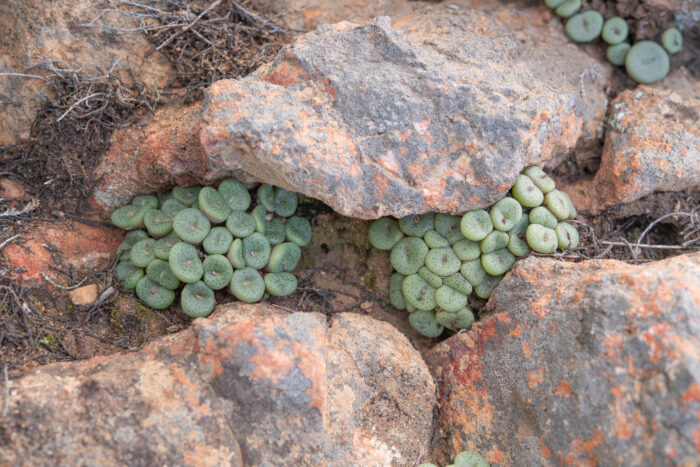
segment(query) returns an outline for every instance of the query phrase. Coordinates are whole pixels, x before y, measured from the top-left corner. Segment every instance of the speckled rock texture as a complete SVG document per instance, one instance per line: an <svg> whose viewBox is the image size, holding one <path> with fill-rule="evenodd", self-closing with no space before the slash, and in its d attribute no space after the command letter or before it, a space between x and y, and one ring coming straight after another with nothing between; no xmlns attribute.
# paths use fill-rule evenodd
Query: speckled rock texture
<svg viewBox="0 0 700 467"><path fill-rule="evenodd" d="M594 181L602 207L634 201L655 191L678 191L700 188L700 87L700 81L690 78L675 82L669 87L660 85L655 87L641 86L633 90L624 91L613 101L607 127L604 149L600 168Z"/></svg>
<svg viewBox="0 0 700 467"><path fill-rule="evenodd" d="M290 313L268 305L231 304L219 307L209 319L197 319L190 329L151 344L139 352L94 358L83 362L55 364L37 369L10 381L11 396L6 417L0 418L0 464L40 465L398 465L414 466L422 453L429 452L436 388L424 362L403 335L387 324L362 315L347 313L330 317L315 313Z"/></svg>
<svg viewBox="0 0 700 467"><path fill-rule="evenodd" d="M554 166L574 147L592 145L607 102L603 89L611 72L609 66L593 59L563 37L560 24L543 26L526 14L504 10L495 15L477 10L455 11L443 8L422 10L392 26L388 17L377 18L362 26L345 22L322 27L291 42L273 61L245 79L220 81L209 87L203 107L202 144L213 169L246 171L252 177L318 198L342 214L366 219L426 211L459 212L489 205L506 193L523 167L533 164Z"/></svg>
<svg viewBox="0 0 700 467"><path fill-rule="evenodd" d="M64 277L58 278L51 272L51 267L60 265L64 270L72 270L81 275L85 275L106 268L114 258L118 247L124 237L124 231L116 228L89 225L77 222L68 222L62 223L37 221L26 225L20 241L10 243L2 249L1 253L11 265L22 270L22 279L25 285L32 287L47 284L41 275L42 270L59 283L64 283Z"/></svg>
<svg viewBox="0 0 700 467"><path fill-rule="evenodd" d="M135 79L151 87L156 83L165 84L173 71L164 55L157 51L146 57L152 46L142 34L119 34L85 26L101 13L100 3L89 0L2 0L0 4L0 22L2 29L0 36L0 74L9 72L35 74L35 70L27 68L39 63L41 58L59 60L86 75L102 76L120 59L112 74L128 85ZM11 144L28 137L32 122L43 103L51 97L53 91L43 80L12 76L0 76L0 145ZM121 16L102 13L101 18L105 23L115 27L134 27Z"/></svg>
<svg viewBox="0 0 700 467"><path fill-rule="evenodd" d="M566 465L595 466L697 465L700 439L700 253L637 266L611 260L570 263L534 257L518 262L492 295L488 307L491 315L475 324L469 332L458 334L437 345L428 356L428 362L439 381L440 418L446 433L446 456L468 448L482 454L494 465Z"/></svg>
<svg viewBox="0 0 700 467"><path fill-rule="evenodd" d="M194 104L185 106L175 105L160 107L153 116L144 117L140 122L115 131L110 140L110 147L101 159L96 170L96 176L100 181L91 198L92 205L99 210L109 212L130 202L135 195L162 192L174 185L186 186L196 184L208 185L219 179L232 176L241 181L248 180L245 173L223 170L212 170L209 164L205 153L199 142L201 119L200 105Z"/></svg>

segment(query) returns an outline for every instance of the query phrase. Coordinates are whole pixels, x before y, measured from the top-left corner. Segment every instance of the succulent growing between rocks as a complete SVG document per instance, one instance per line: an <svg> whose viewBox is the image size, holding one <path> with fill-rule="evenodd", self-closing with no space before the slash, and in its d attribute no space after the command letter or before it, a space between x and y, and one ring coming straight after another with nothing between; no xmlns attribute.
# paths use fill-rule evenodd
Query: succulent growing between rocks
<svg viewBox="0 0 700 467"><path fill-rule="evenodd" d="M137 296L151 308L166 308L172 304L181 285L180 304L183 311L192 318L210 315L215 305L214 291L227 289L241 301L256 302L262 299L265 293L278 297L292 294L297 289L297 278L292 273L301 258L301 248L310 242L313 230L308 220L294 215L298 204L297 193L263 184L257 191L257 204L250 213L245 212L251 207L251 195L243 185L233 180L223 180L217 189L210 187L175 187L172 192L157 197L145 195L136 196L131 204L115 211L111 218L114 224L130 231L118 249L119 261L115 276L123 289L136 289ZM400 239L403 235L396 221L392 221L388 232ZM398 296L403 301L402 278L398 286ZM378 231L376 243L383 241ZM389 238L390 248L397 242Z"/></svg>
<svg viewBox="0 0 700 467"><path fill-rule="evenodd" d="M553 9L556 14L567 19L565 27L567 36L575 42L583 43L590 42L599 36L609 45L606 52L606 57L611 64L618 66L625 66L628 75L638 83L649 84L659 81L667 75L670 69L670 62L668 54L678 53L682 48L683 41L681 32L673 27L666 30L661 37L661 45L649 40L642 40L631 45L625 42L629 34L629 27L625 19L620 17L614 17L604 20L602 14L593 10L589 10L575 14L582 6L582 0L545 0L546 5Z"/></svg>
<svg viewBox="0 0 700 467"><path fill-rule="evenodd" d="M390 250L389 259L395 271L390 278L389 300L395 308L409 311L409 322L420 333L428 337L438 337L445 327L451 330L468 329L475 318L468 306L468 296L472 293L483 299L488 299L492 291L519 258L528 255L531 250L541 253L552 253L558 249L575 248L580 240L575 226L565 221L575 217L577 212L567 194L556 189L555 182L539 168L532 166L517 178L512 190L513 197L506 197L498 201L488 210L476 210L465 213L462 217L445 214L430 213L406 216L398 220L387 217L373 221L368 234L370 244L381 250Z"/></svg>

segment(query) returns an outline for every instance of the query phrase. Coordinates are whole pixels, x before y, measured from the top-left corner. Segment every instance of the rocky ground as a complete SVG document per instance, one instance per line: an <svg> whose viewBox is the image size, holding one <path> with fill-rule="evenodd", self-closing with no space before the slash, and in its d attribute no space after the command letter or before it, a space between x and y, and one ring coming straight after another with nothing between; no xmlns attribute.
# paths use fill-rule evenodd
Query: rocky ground
<svg viewBox="0 0 700 467"><path fill-rule="evenodd" d="M628 17L637 36L650 39L671 24L685 27L686 50L673 58L671 75L655 85L639 86L605 61L600 45L577 46L566 39L561 22L539 1L492 0L339 2L282 0L172 3L191 7L154 12L111 0L109 12L84 1L11 0L0 5L0 177L0 465L414 465L429 461L447 465L460 450L478 451L493 465L697 465L700 458L700 97L697 20L700 4L692 0L589 1L584 4ZM177 185L214 183L227 177L282 186L308 196L299 209L312 220L313 234L298 269L299 288L293 295L247 306L222 293L212 316L191 320L174 305L166 311L150 310L114 282L115 253L124 233L106 223L110 212L138 194L163 192ZM366 240L370 219L429 211L457 213L488 206L505 194L523 168L535 164L545 168L574 199L582 246L563 255L532 255L516 263L489 300L472 302L478 320L471 330L433 340L419 336L388 302L389 255L370 248ZM212 17L227 12L245 26L234 30ZM157 27L168 22L182 24L163 36Z"/></svg>

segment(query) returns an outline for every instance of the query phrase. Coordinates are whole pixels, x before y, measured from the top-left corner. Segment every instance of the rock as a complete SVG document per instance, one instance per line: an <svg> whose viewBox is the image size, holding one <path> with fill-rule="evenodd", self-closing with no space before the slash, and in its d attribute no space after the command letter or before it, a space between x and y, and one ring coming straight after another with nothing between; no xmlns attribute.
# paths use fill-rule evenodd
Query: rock
<svg viewBox="0 0 700 467"><path fill-rule="evenodd" d="M277 19L283 21L285 26L297 30L312 30L323 24L330 24L345 21L357 23L364 23L378 16L387 16L395 20L404 18L417 11L425 8L428 3L424 1L386 0L378 0L371 2L364 0L337 0L330 2L323 0L261 0L261 4L276 12L287 13ZM477 8L481 9L502 8L514 8L523 9L538 3L525 0L515 2L506 0L451 0L448 2L434 3L433 7L453 10Z"/></svg>
<svg viewBox="0 0 700 467"><path fill-rule="evenodd" d="M210 318L196 320L191 328L148 345L139 352L94 358L85 362L52 364L12 380L7 416L0 420L0 463L37 463L49 457L57 464L123 465L143 463L163 465L363 465L415 465L431 439L435 386L424 362L404 337L389 325L358 314L337 314L328 319L319 313L289 313L270 305L232 304L219 306Z"/></svg>
<svg viewBox="0 0 700 467"><path fill-rule="evenodd" d="M447 434L447 457L467 448L483 454L492 465L696 465L700 446L700 343L697 338L700 319L700 253L637 266L611 260L570 263L534 257L518 262L491 297L488 317L476 323L469 332L456 335L437 345L426 358L439 382L440 419Z"/></svg>
<svg viewBox="0 0 700 467"><path fill-rule="evenodd" d="M95 173L100 182L96 188L92 198L95 207L109 211L129 203L135 195L157 193L175 185L210 184L215 180L233 175L240 180L246 179L244 174L225 170L217 171L211 170L205 153L199 142L199 135L201 122L199 105L181 106L170 105L160 108L153 118L147 118L137 124L124 129L116 129L110 140L110 148L101 159Z"/></svg>
<svg viewBox="0 0 700 467"><path fill-rule="evenodd" d="M118 58L122 60L113 73L129 85L135 79L150 86L156 82L164 85L172 73L171 65L159 51L146 57L152 46L142 34L119 34L82 26L100 15L100 10L91 0L65 0L58 2L50 0L6 0L0 3L0 22L3 26L3 33L0 37L0 73L7 72L37 74L27 68L39 63L40 59L57 59L76 69L81 68L81 73L97 76L105 74ZM38 110L51 95L52 91L42 80L28 78L0 76L0 145L11 144L29 136L29 130ZM114 27L134 27L119 15L102 14L101 19Z"/></svg>
<svg viewBox="0 0 700 467"><path fill-rule="evenodd" d="M677 72L655 86L640 86L635 89L622 92L612 103L605 139L605 143L600 167L593 180L580 183L575 188L580 193L575 198L582 210L597 211L613 205L635 201L655 191L682 191L700 188L700 96L700 82L684 73Z"/></svg>
<svg viewBox="0 0 700 467"><path fill-rule="evenodd" d="M31 286L46 284L41 275L42 271L59 284L65 285L65 277L56 277L49 268L54 265L74 268L78 274L84 274L105 268L111 262L124 235L122 230L106 227L100 227L79 223L70 224L37 222L26 228L27 233L22 233L21 239L6 246L2 251L6 258L13 266L24 270L23 277L24 282Z"/></svg>
<svg viewBox="0 0 700 467"><path fill-rule="evenodd" d="M88 305L94 303L97 299L98 292L98 288L97 284L89 284L91 285L82 286L69 292L70 300L76 305Z"/></svg>
<svg viewBox="0 0 700 467"><path fill-rule="evenodd" d="M510 11L490 14L476 10L458 11L444 9L427 9L401 21L400 29L392 28L387 17L375 19L363 26L347 23L325 26L299 38L282 50L275 60L244 79L218 81L209 88L203 105L204 119L201 141L213 170L243 170L254 177L322 200L340 213L365 219L427 211L458 212L486 206L503 196L524 167L533 164L555 166L573 148L594 144L597 129L605 109L606 98L603 90L611 69L565 39L558 21L550 27L538 26L533 18Z"/></svg>

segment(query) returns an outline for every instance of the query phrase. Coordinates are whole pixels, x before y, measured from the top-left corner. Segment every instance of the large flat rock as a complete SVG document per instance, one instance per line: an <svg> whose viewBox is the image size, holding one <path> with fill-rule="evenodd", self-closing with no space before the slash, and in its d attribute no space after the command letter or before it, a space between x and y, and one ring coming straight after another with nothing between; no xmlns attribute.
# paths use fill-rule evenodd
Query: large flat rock
<svg viewBox="0 0 700 467"><path fill-rule="evenodd" d="M393 27L388 17L378 18L362 26L349 23L322 26L285 47L273 62L244 79L220 81L209 87L205 101L201 141L212 166L223 170L240 169L261 180L319 198L341 213L365 219L433 210L456 213L488 205L504 195L522 169L530 164L555 165L573 148L592 143L607 103L603 90L610 70L564 39L559 27L540 26L527 16L505 11L494 13L472 10L427 9L401 21L401 27Z"/></svg>

